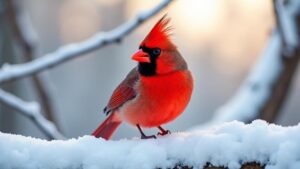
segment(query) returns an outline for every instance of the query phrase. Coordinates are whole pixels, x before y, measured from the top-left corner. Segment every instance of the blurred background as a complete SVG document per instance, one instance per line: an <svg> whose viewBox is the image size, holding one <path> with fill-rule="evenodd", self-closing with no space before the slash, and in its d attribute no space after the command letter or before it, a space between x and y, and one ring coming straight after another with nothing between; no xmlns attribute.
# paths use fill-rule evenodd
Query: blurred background
<svg viewBox="0 0 300 169"><path fill-rule="evenodd" d="M177 0L161 13L144 24L118 44L114 44L83 56L42 73L49 80L55 105L55 116L63 133L69 138L89 134L104 120L105 116L102 111L115 88L127 74L136 64L130 57L138 48L139 44L158 19L166 13L172 18L171 23L174 28L173 40L185 58L194 75L195 87L193 95L188 107L180 117L165 127L172 131L182 131L203 123L209 120L217 109L232 97L246 77L265 46L274 25L272 0ZM100 31L108 31L128 20L144 9L149 9L161 1L157 0L23 0L19 0L25 11L29 16L39 39L39 56L53 51L65 44L82 41ZM0 118L0 131L44 138L45 136L26 118L1 105ZM296 75L292 91L276 123L283 125L296 125L300 120L299 110L300 90L300 82L299 75ZM4 85L6 89L28 101L33 101L37 100L30 80L28 78ZM127 124L123 124L114 137L115 139L139 136L138 131ZM17 63L22 62L17 52L8 57L2 55L1 62ZM0 50L7 50L9 46L0 42ZM146 130L147 134L156 133L156 130Z"/></svg>

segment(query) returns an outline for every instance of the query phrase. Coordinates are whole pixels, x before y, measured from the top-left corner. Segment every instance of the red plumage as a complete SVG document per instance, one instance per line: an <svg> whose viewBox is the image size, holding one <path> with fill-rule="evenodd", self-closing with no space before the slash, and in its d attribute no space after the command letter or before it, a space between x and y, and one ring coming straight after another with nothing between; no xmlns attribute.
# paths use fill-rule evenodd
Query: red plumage
<svg viewBox="0 0 300 169"><path fill-rule="evenodd" d="M136 71L134 70L133 69L121 83L114 91L107 105L106 110L107 111L113 111L118 108L122 105L129 100L133 99L136 95L136 93L134 89L134 85L138 79L138 75Z"/></svg>
<svg viewBox="0 0 300 169"><path fill-rule="evenodd" d="M110 114L106 120L91 134L98 138L99 137L101 137L108 140L113 134L117 128L121 123L120 119L117 116L116 118L117 114L114 113Z"/></svg>
<svg viewBox="0 0 300 169"><path fill-rule="evenodd" d="M142 131L140 127L158 127L163 135L167 133L160 125L167 123L173 120L183 112L189 101L193 90L193 80L186 63L174 44L170 41L170 32L171 28L168 25L171 20L163 16L156 24L140 45L140 50L131 58L139 62L138 66L134 68L114 91L104 111L107 114L111 113L107 119L97 128L93 135L97 137L102 137L106 139L110 138L118 126L124 121L137 126L141 132L142 138L148 138ZM152 138L156 136L149 136Z"/></svg>
<svg viewBox="0 0 300 169"><path fill-rule="evenodd" d="M140 45L141 46L146 45L149 47L155 47L159 45L161 48L174 46L175 47L171 41L170 38L172 27L168 25L170 21L170 20L165 14L155 25L145 38Z"/></svg>

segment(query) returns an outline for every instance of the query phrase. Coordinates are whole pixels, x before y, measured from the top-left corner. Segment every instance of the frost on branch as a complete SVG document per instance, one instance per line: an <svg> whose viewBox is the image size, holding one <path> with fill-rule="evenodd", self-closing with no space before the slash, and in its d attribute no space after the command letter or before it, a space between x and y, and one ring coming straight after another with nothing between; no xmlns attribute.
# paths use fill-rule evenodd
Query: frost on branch
<svg viewBox="0 0 300 169"><path fill-rule="evenodd" d="M159 12L171 3L174 0L162 0L159 4L152 8L146 11L142 12L134 18L112 30L107 32L100 32L96 34L90 38L82 42L78 43L73 43L68 45L62 46L55 51L47 54L31 61L26 63L20 64L11 65L10 67L6 67L6 69L0 69L0 83L3 83L12 80L21 78L26 76L30 76L37 73L51 68L67 61L83 55L84 54L94 51L109 44L119 42L127 35L133 31L144 22Z"/></svg>
<svg viewBox="0 0 300 169"><path fill-rule="evenodd" d="M0 168L23 168L27 169L38 168L82 168L86 169L99 168L136 168L151 169L159 167L163 168L168 167L172 168L177 165L182 165L197 168L201 168L208 163L214 166L223 166L235 169L240 168L242 164L249 162L255 162L265 166L265 168L274 169L276 168L281 169L285 168L294 169L300 168L300 124L292 127L283 127L270 124L260 120L257 120L252 123L247 125L238 121L226 123L206 130L201 130L190 133L175 133L171 135L157 139L142 140L135 138L131 140L107 141L89 136L84 136L77 139L49 141L16 135L0 133L0 150L1 154L0 163Z"/></svg>
<svg viewBox="0 0 300 169"><path fill-rule="evenodd" d="M59 139L64 138L62 134L61 134L53 123L45 118L43 116L41 113L39 104L35 102L26 102L19 98L15 96L0 89L0 103L2 103L12 108L13 109L18 111L18 112L32 120L49 138L54 139Z"/></svg>
<svg viewBox="0 0 300 169"><path fill-rule="evenodd" d="M284 7L282 0L274 0L274 10L276 14L277 24L269 39L267 44L257 62L252 69L248 76L235 95L223 106L219 109L211 121L204 126L209 126L215 124L219 124L223 122L235 120L249 122L256 118L260 118L268 121L273 122L285 101L298 65L300 57L299 32L300 32L300 0L289 0Z"/></svg>

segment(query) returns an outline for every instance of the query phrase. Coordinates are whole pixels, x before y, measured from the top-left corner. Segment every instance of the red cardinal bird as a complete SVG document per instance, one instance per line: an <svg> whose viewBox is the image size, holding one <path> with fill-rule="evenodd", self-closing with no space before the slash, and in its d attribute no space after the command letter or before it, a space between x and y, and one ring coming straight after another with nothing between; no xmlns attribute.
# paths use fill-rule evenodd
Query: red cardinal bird
<svg viewBox="0 0 300 169"><path fill-rule="evenodd" d="M157 127L161 131L157 134L164 135L170 132L160 126L173 120L181 114L189 102L193 88L193 80L187 64L175 46L170 39L170 28L168 24L170 20L164 16L158 21L147 36L141 43L137 52L132 57L132 59L138 62L138 65L130 71L128 75L114 91L107 105L104 110L105 114L109 115L107 119L91 134L97 137L101 137L107 139L109 139L120 124L124 121L136 126L141 134L141 138L156 138L156 135L146 136L140 127L150 128L151 127Z"/></svg>

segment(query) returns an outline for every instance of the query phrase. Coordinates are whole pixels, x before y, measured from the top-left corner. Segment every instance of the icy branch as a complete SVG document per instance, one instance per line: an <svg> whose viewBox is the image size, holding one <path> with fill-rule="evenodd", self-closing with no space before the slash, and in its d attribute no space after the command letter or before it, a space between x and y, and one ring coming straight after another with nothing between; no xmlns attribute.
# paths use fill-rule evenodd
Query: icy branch
<svg viewBox="0 0 300 169"><path fill-rule="evenodd" d="M51 122L44 118L42 114L41 115L40 107L37 103L33 102L26 102L15 96L0 89L0 102L10 107L25 116L32 120L50 139L61 139L63 138L62 134L58 131L55 125Z"/></svg>
<svg viewBox="0 0 300 169"><path fill-rule="evenodd" d="M7 7L6 14L9 18L8 21L12 29L12 34L15 40L19 45L22 52L21 56L22 56L24 60L29 61L33 60L37 52L38 44L38 40L37 35L32 25L29 17L25 11L20 7L19 3L13 0L9 0L7 3ZM54 113L55 106L52 97L50 88L47 80L45 76L32 75L32 79L34 88L41 102L42 107L45 113L46 118L51 121L57 126L59 126L55 118Z"/></svg>
<svg viewBox="0 0 300 169"><path fill-rule="evenodd" d="M299 40L298 34L297 31L297 24L295 16L295 14L285 6L283 0L273 0L275 15L278 30L281 36L284 49L284 50L287 55L291 55L299 44L298 40Z"/></svg>
<svg viewBox="0 0 300 169"><path fill-rule="evenodd" d="M267 45L256 64L254 66L248 77L234 96L223 106L218 110L212 120L203 126L208 126L213 124L217 124L228 121L237 120L247 122L249 122L257 118L261 118L268 121L273 121L280 110L280 109L283 104L284 99L287 95L291 82L293 79L293 75L296 70L300 56L300 49L298 43L298 35L300 22L299 18L300 4L300 0L290 0L288 5L282 9L279 10L280 15L285 12L289 14L286 19L287 15L283 14L285 16L283 20L288 19L290 21L282 23L282 33L279 33L278 28L275 28L269 40ZM285 57L285 54L283 44L283 38L285 38L287 45L295 47L291 57Z"/></svg>
<svg viewBox="0 0 300 169"><path fill-rule="evenodd" d="M35 31L28 15L19 5L19 4L14 1L16 0L10 0L8 1L7 2L7 8L8 15L10 20L9 21L12 27L12 32L13 30L14 34L23 47L24 46L25 50L29 52L29 53L34 52L34 47L38 45L38 37Z"/></svg>
<svg viewBox="0 0 300 169"><path fill-rule="evenodd" d="M101 32L83 42L79 43L70 44L59 48L59 49L52 53L46 54L46 55L32 61L22 64L7 66L1 69L0 74L0 83L20 78L31 75L58 65L68 60L73 59L81 55L92 51L100 48L111 43L120 42L124 37L130 33L145 21L156 14L163 9L174 0L164 0L159 4L150 10L140 13L138 16L122 25L108 32Z"/></svg>
<svg viewBox="0 0 300 169"><path fill-rule="evenodd" d="M255 162L265 166L265 168L288 168L293 169L300 168L300 141L300 125L289 127L281 127L258 120L250 124L246 125L240 122L232 122L223 124L203 131L199 131L191 133L177 133L156 139L142 140L136 138L130 140L108 141L101 139L97 139L91 136L84 136L77 139L49 141L16 135L0 133L0 150L1 154L0 163L0 168L21 168L25 169L46 168L52 169L57 168L63 169L70 168L81 168L85 169L92 168L123 168L130 169L141 168L145 169L164 168L172 168L179 165L191 168L202 168L208 163L214 166L223 166L232 169L238 169L243 164L250 162Z"/></svg>
<svg viewBox="0 0 300 169"><path fill-rule="evenodd" d="M281 49L280 36L278 32L274 32L269 41L267 46L258 61L253 68L250 74L246 80L234 96L223 106L217 111L210 124L216 124L228 121L236 120L241 121L247 122L255 119L268 98L270 97L273 84L277 79L279 74L282 69L283 65L281 60L281 56L280 49Z"/></svg>

